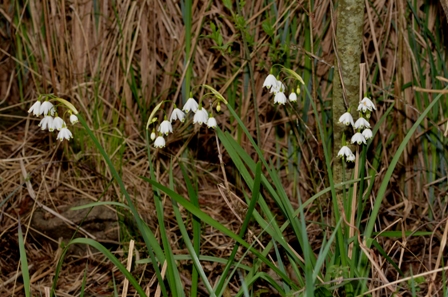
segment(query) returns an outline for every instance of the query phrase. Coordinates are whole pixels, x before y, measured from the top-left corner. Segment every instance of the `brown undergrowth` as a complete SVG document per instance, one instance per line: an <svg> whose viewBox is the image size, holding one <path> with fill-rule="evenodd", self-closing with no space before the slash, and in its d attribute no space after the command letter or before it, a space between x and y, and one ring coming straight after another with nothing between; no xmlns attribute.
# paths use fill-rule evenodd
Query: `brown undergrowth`
<svg viewBox="0 0 448 297"><path fill-rule="evenodd" d="M182 106L181 80L185 75L185 60L190 61L193 70L192 87L194 98L202 97L206 91L199 86L205 83L216 87L234 104L249 131L260 139L265 158L277 166L287 193L304 201L327 186L323 155L312 111L304 111L305 101L288 113L274 106L270 94L262 90L263 81L272 64L280 63L312 76L310 86L321 115L330 116L334 53L334 4L329 1L315 1L314 6L304 1L281 1L268 5L261 1L247 2L243 12L250 38L250 61L246 58L240 30L221 1L194 1L191 35L194 49L192 57L185 57L185 32L180 3L174 1L135 1L125 0L114 6L107 1L96 7L87 2L30 1L26 7L6 0L0 10L1 27L0 82L0 296L22 295L17 233L19 219L27 233L26 244L33 294L44 294L45 287L50 287L61 250L52 244L59 238L35 239L30 221L36 209L45 206L55 211L80 199L125 202L104 162L81 128L74 127L75 139L68 143L56 141L55 136L39 129L37 119L25 113L38 95L53 93L72 102L83 114L118 168L143 218L157 235L158 229L152 190L140 177L150 175L143 129L154 105L163 100L171 100ZM417 86L428 89L440 88L427 57L416 59L425 53L441 60L446 53L422 35L440 36L437 30L446 30L446 22L437 4L417 0L414 11L400 12L396 1L368 1L365 24L362 61L367 64L369 90L378 107L373 120L380 119L392 102L396 102L394 118L381 127L373 146L384 146L375 160L371 150L367 163L370 168L380 161L372 193L376 192L387 166L403 137L433 95L421 98L410 87ZM380 244L406 275L430 271L435 265L445 224L447 189L444 180L427 180L428 165L422 143L425 133L423 129L410 143L394 175L378 221L378 230L433 231L433 236L405 238L381 238ZM175 190L184 197L188 197L179 164L184 164L197 186L201 209L234 232L239 230L246 206L242 199L245 186L222 147L226 175L233 195L223 197L224 174L221 170L215 134L203 128L193 131L184 125L168 138L165 150L152 150L158 182L168 184L168 168L173 165ZM57 296L78 296L85 271L87 292L92 296L109 296L113 290L113 281L121 283L124 277L100 254L88 250L87 255L72 255L66 260L57 287ZM322 228L313 222L331 223L331 209L323 199L307 209L308 233L312 247L318 250L322 240ZM226 258L231 252L234 242L212 228L204 226L200 254ZM115 209L121 226L120 239L112 248L124 263L128 241L133 238L141 248L142 240L129 223L126 211ZM185 249L169 200L166 196L164 201L166 222L174 253L183 254ZM246 151L256 158L254 150L224 109L216 115L221 129L230 131ZM153 294L157 284L149 265L139 267L133 274L141 276L141 285ZM375 258L382 271L373 271L371 277L375 281L381 273L393 282L398 276L396 270L378 253ZM299 164L293 162L298 174L292 175L288 138L289 133L296 133L300 139L295 145L301 156ZM212 263L204 266L212 283L218 277L223 266ZM211 22L217 26L227 47L218 48L216 41L208 37L212 33ZM427 130L431 124L443 130L447 112L424 123ZM182 261L184 288L189 288L191 262ZM263 28L263 22L269 14L276 37L269 37ZM288 38L282 40L281 35L293 18L298 30L288 31ZM411 32L401 44L398 23ZM257 103L261 135L256 135L257 128L253 101ZM246 63L254 69L253 79L255 88L250 87ZM429 283L427 278L417 292L423 296ZM304 32L311 32L312 42L306 46ZM417 19L427 21L425 29L415 25ZM238 281L230 285L230 293L238 287ZM301 128L299 132L290 126L291 121ZM440 288L440 276L435 279L436 288ZM297 239L286 237L293 246ZM253 235L263 231L251 228ZM447 100L439 107L446 110ZM262 244L270 240L261 236ZM311 70L305 67L310 60Z"/></svg>

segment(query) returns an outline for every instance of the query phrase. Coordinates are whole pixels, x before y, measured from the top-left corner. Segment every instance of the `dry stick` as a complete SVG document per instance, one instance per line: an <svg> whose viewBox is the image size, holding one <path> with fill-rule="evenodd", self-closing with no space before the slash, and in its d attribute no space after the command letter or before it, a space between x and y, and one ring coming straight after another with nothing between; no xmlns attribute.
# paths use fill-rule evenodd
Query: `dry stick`
<svg viewBox="0 0 448 297"><path fill-rule="evenodd" d="M162 272L161 270L162 279L164 277L167 269L167 262L165 259L163 266L162 267ZM161 293L160 283L159 285L158 283L154 296L156 297L160 297Z"/></svg>
<svg viewBox="0 0 448 297"><path fill-rule="evenodd" d="M89 44L86 32L85 31L83 26L82 21L76 9L73 5L68 6L73 10L73 14L75 15L75 19L79 22L79 27L81 31L82 37L84 40L86 48L85 51L87 55L87 59L91 73L93 73L92 60L91 56L90 51L87 47L88 43Z"/></svg>
<svg viewBox="0 0 448 297"><path fill-rule="evenodd" d="M20 271L16 272L12 277L5 281L1 283L0 284L0 288L5 287L6 287L7 284L11 283L16 280L16 279L22 275L22 271ZM30 264L28 268L29 271L33 268L34 264Z"/></svg>
<svg viewBox="0 0 448 297"><path fill-rule="evenodd" d="M355 227L355 215L357 207L357 189L358 183L354 183L353 188L350 217L350 224ZM366 86L366 72L365 63L360 63L360 74L359 95L360 102L363 96L363 86L365 92L367 91ZM354 171L354 177L355 181L358 177L359 171L359 148L357 145L356 154L356 159ZM354 242L349 245L348 258L352 258ZM353 237L355 233L355 229L350 227L349 232L349 238Z"/></svg>
<svg viewBox="0 0 448 297"><path fill-rule="evenodd" d="M446 246L448 234L448 220L446 220L446 222L444 232L440 243L440 247L438 256L436 262L435 267L436 271L440 265L441 260L443 256L443 252ZM433 289L436 276L437 276L436 272L435 271L431 278L432 281L431 282L428 289L427 297L431 296L431 293Z"/></svg>
<svg viewBox="0 0 448 297"><path fill-rule="evenodd" d="M216 145L217 143L218 157L220 162L220 166L222 171L225 184L225 186L227 190L228 194L230 194L230 187L227 178L225 170L224 163L222 157L221 148L220 150L219 140L217 135L215 132Z"/></svg>
<svg viewBox="0 0 448 297"><path fill-rule="evenodd" d="M407 277L401 279L375 288L366 292L364 292L356 297L360 297L377 291L388 287L389 286L398 284L404 282L406 282L412 279L415 279L426 276L431 274L440 272L444 271L448 271L448 266L446 266L441 268L433 270Z"/></svg>
<svg viewBox="0 0 448 297"><path fill-rule="evenodd" d="M129 245L129 251L127 261L127 265L126 269L130 272L132 264L133 253L135 241L131 239ZM128 288L129 284L129 282L128 278L125 278L124 281L123 286L122 297L126 297L127 295Z"/></svg>
<svg viewBox="0 0 448 297"><path fill-rule="evenodd" d="M46 269L46 271L42 273L39 273L36 277L36 273L31 277L30 281L30 285L41 279L50 274L54 272L52 271L54 270ZM16 293L22 290L24 285L20 285L20 286L15 288L13 292ZM30 271L33 265L32 263L29 267L29 269ZM17 276L14 276L14 278L17 278ZM6 285L6 283L3 283L3 285ZM19 272L19 276L21 273L22 272Z"/></svg>
<svg viewBox="0 0 448 297"><path fill-rule="evenodd" d="M53 92L57 97L58 93L56 81L55 72L53 60L53 53L50 38L51 33L50 31L48 17L48 12L47 1L43 1L43 7L44 13L43 11L44 17L45 31L47 47L48 58L48 62L50 67L51 78L53 87Z"/></svg>
<svg viewBox="0 0 448 297"><path fill-rule="evenodd" d="M176 99L178 96L181 90L182 83L188 70L188 68L192 60L193 53L195 53L195 49L197 45L197 42L203 20L205 15L205 11L208 5L204 5L202 9L199 13L200 16L201 14L201 18L198 23L197 29L195 33L195 35L192 41L193 47L194 48L190 51L190 55L184 68L175 94L173 98Z"/></svg>
<svg viewBox="0 0 448 297"><path fill-rule="evenodd" d="M382 85L383 89L385 84L383 75L382 68L380 53L378 43L375 32L375 26L373 23L371 12L369 8L369 1L365 0L365 4L368 17L371 30L372 38L375 50L375 54L379 68L379 72Z"/></svg>
<svg viewBox="0 0 448 297"><path fill-rule="evenodd" d="M357 187L358 183L356 181L353 185L353 191L351 205L350 219L349 238L353 238L356 229L352 227L355 226L355 217L357 201ZM356 158L354 172L354 180L358 179L359 163L359 149L357 146L356 153ZM354 242L352 242L349 246L348 256L351 260L352 257L353 249ZM344 215L344 220L345 218L345 213Z"/></svg>

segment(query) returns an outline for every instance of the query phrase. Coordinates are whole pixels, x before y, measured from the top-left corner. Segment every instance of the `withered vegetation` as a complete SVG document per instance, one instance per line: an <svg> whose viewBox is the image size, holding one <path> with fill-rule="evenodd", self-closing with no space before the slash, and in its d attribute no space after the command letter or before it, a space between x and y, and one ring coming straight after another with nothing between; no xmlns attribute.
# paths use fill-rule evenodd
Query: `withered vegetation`
<svg viewBox="0 0 448 297"><path fill-rule="evenodd" d="M266 159L277 168L287 193L297 206L297 196L304 201L328 186L321 141L311 107L302 99L295 112L274 106L271 94L261 88L264 80L273 64L286 65L304 76L326 125L327 136L331 139L331 115L332 81L335 74L335 3L326 0L308 1L247 1L240 15L245 22L240 24L221 1L193 1L191 33L185 31L181 5L178 1L78 1L3 1L0 10L0 296L22 296L17 231L19 219L26 233L26 245L33 295L44 294L45 287L51 287L55 268L62 249L51 243L59 240L35 230L31 223L34 212L44 206L57 212L81 199L125 202L105 163L79 124L72 131L76 137L69 142L56 142L56 135L40 130L37 119L26 112L40 94L54 94L68 100L80 110L119 170L143 218L154 232L158 234L152 188L140 178L149 174L145 137L145 125L151 111L161 100L170 100L182 106L182 85L188 64L192 66L191 90L196 99L206 94L201 84L212 85L233 104L254 138L259 140ZM376 122L394 102L394 110L381 127L368 153L367 165L376 170L370 204L394 154L407 132L435 95L428 90L443 88L447 82L437 80L436 76L447 77L446 39L447 21L439 2L412 1L366 1L362 63L366 63L368 88L378 110L372 116ZM408 145L390 183L378 222L378 230L430 231L429 236L378 239L382 247L406 275L422 273L436 268L440 247L444 247L447 210L447 102L446 97L425 121ZM192 129L188 123L179 126L168 138L165 150L151 148L158 182L168 184L169 167L173 166L175 190L184 197L188 195L179 164L183 162L197 186L201 209L237 234L246 206L242 197L246 188L231 160L220 146L232 195L223 196L224 175L221 169L215 134L210 128ZM86 291L90 296L111 296L113 275L119 287L125 277L98 252L88 251L80 255L74 254L67 258L57 285L57 296L78 296L87 266ZM322 242L322 227L314 222L331 223L331 208L324 198L307 208L308 235L313 248L318 251ZM228 258L235 242L208 226L203 226L200 254ZM133 238L141 248L141 239L132 226L132 219L124 209L114 209L121 226L119 241L108 243L117 256L125 263L128 241ZM223 105L223 112L215 114L220 128L231 132L246 151L257 158L253 148ZM187 254L167 196L165 210L167 231L174 254ZM372 287L383 276L392 281L399 277L396 270L380 255L375 254L379 270L372 271ZM157 285L150 266L140 265L133 272L147 290L153 294ZM189 291L192 262L180 260L184 288ZM223 265L211 263L203 265L212 283L220 276ZM420 287L418 294L424 295L433 279L436 291L442 286L440 274L433 278L431 274ZM253 225L246 241L252 243L263 230ZM186 33L191 38L192 56L185 56ZM229 287L229 292L236 292L240 283L236 280ZM286 233L286 237L293 247L297 240ZM269 236L262 233L261 242L269 242ZM257 135L255 107L258 113L259 131ZM299 140L291 144L290 132ZM440 131L441 139L434 136L434 130ZM250 255L242 262L251 265ZM270 288L260 282L259 288ZM245 252L240 249L238 260Z"/></svg>

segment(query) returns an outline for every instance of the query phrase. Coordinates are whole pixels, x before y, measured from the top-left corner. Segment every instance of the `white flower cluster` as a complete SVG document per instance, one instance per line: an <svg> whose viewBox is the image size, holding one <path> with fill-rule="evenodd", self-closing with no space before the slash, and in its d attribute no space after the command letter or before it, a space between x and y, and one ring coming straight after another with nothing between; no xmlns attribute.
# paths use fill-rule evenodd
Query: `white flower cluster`
<svg viewBox="0 0 448 297"><path fill-rule="evenodd" d="M55 106L47 99L43 103L40 99L34 103L28 111L28 113L33 113L34 116L44 116L40 122L38 126L43 130L47 130L51 132L55 130L59 131L57 138L58 140L62 141L65 139L69 140L74 137L71 132L68 128L64 120L58 116ZM78 120L77 116L73 114L69 111L70 115L69 119L72 125L77 124Z"/></svg>
<svg viewBox="0 0 448 297"><path fill-rule="evenodd" d="M197 102L194 98L189 98L182 109L177 108L175 104L174 109L173 110L168 121L166 117L158 127L157 130L160 134L156 137L155 129L154 128L151 134L151 139L154 140L154 146L157 148L165 148L166 142L163 135L168 136L169 133L173 133L172 122L178 120L181 122L185 121L186 114L188 114L191 110L194 114L193 121L194 124L200 124L198 125L206 124L208 128L215 128L217 125L217 121L210 112L210 116L206 109L201 106ZM217 110L220 111L220 105L218 102Z"/></svg>
<svg viewBox="0 0 448 297"><path fill-rule="evenodd" d="M370 118L370 116L372 111L376 109L375 105L369 98L365 97L360 102L357 109L360 113L360 117L355 123L349 111L343 114L339 119L339 123L343 124L347 126L351 125L355 129L356 133L351 137L351 144L357 143L359 145L366 144L366 140L370 139L373 136L370 123L366 120ZM355 159L354 155L348 146L344 145L338 152L338 157L346 157L346 161L351 161L352 163ZM345 139L342 141L345 142Z"/></svg>
<svg viewBox="0 0 448 297"><path fill-rule="evenodd" d="M274 93L274 103L278 103L284 105L286 104L287 100L285 93L285 85L273 75L269 74L266 78L263 84L263 87L266 87L272 93ZM291 92L289 96L289 101L293 102L297 101L297 96L296 92L298 93L301 91L298 87L295 93L295 91Z"/></svg>

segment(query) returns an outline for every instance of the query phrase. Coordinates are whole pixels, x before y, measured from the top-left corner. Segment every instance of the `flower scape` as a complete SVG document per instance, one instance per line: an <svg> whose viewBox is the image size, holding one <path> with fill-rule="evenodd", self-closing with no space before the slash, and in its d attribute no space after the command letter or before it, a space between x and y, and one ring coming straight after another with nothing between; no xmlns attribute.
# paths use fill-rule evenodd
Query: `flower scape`
<svg viewBox="0 0 448 297"><path fill-rule="evenodd" d="M338 122L344 125L353 127L355 134L351 138L351 143L360 145L368 143L366 141L373 137L371 126L368 120L370 118L372 110L376 110L375 104L368 98L364 97L359 103L357 110L360 115L359 119L355 123L349 110L342 115L340 117ZM348 146L345 140L345 133L342 140L342 147L338 153L338 157L345 158L346 161L351 162L355 162L355 156Z"/></svg>
<svg viewBox="0 0 448 297"><path fill-rule="evenodd" d="M289 98L290 103L291 102L296 102L298 98L297 95L300 94L300 89L298 86L296 90L291 92L287 98L285 94L286 88L282 81L276 78L273 74L269 74L266 78L263 84L263 88L264 87L274 94L274 104L278 104L285 105Z"/></svg>
<svg viewBox="0 0 448 297"><path fill-rule="evenodd" d="M190 112L193 114L193 124L196 124L200 126L204 124L209 128L215 129L217 126L217 121L212 112L207 111L200 99L199 104L190 93L190 98L187 100L182 109L178 108L175 103L169 118L165 113L164 119L157 128L153 128L149 138L154 142L154 148L164 148L166 145L166 141L164 137L166 137L171 133L173 133L173 126L177 120L182 123L185 122ZM221 107L220 102L227 104L227 102L214 88L205 85L206 88L210 89L215 96L214 100L217 101L216 106L216 111L220 113ZM170 101L169 100L159 103L153 111L148 120L146 128L149 129L149 126L157 122L155 115L160 109L162 104ZM155 133L157 129L158 134ZM210 108L213 106L213 103Z"/></svg>
<svg viewBox="0 0 448 297"><path fill-rule="evenodd" d="M69 114L69 120L72 125L76 124L78 122L78 118L74 112L77 113L76 109L67 101L63 99L56 97L52 95L41 95L36 102L32 105L28 111L28 113L32 114L37 117L44 116L38 125L43 130L47 130L50 132L58 131L57 140L63 141L64 140L70 140L73 136L72 132L68 129L65 121L58 115L57 108L51 101L56 101L60 103L64 107L68 107L68 109L65 113Z"/></svg>

